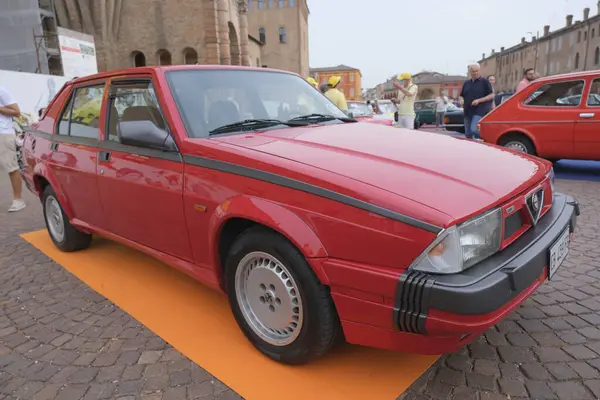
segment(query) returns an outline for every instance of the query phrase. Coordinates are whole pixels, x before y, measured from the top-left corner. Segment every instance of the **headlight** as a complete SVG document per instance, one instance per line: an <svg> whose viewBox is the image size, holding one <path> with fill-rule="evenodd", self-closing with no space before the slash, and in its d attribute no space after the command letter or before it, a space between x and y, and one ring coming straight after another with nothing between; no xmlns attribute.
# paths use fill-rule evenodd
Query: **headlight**
<svg viewBox="0 0 600 400"><path fill-rule="evenodd" d="M550 187L553 195L554 193L554 184L555 176L553 166L550 171L546 176L549 178L550 182Z"/></svg>
<svg viewBox="0 0 600 400"><path fill-rule="evenodd" d="M502 210L498 208L475 217L461 224L447 229L411 264L410 268L424 272L443 274L450 274L460 272L487 258L499 250L501 243L501 234Z"/></svg>

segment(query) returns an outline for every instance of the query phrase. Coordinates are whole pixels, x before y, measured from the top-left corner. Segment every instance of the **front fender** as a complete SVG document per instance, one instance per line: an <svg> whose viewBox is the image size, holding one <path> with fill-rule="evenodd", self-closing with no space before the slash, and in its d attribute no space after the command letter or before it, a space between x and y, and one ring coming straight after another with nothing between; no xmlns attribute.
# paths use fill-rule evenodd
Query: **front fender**
<svg viewBox="0 0 600 400"><path fill-rule="evenodd" d="M42 179L44 179L52 186L65 213L71 221L75 217L69 201L61 187L58 183L51 169L44 163L39 163L38 161L33 170L33 183L39 197L42 201L43 192Z"/></svg>
<svg viewBox="0 0 600 400"><path fill-rule="evenodd" d="M320 267L320 263L313 262L309 259L328 257L328 254L323 244L310 226L295 213L281 205L261 198L239 195L227 200L217 207L210 220L209 227L210 248L213 253L213 260L219 260L218 253L220 233L226 222L233 218L243 218L265 226L281 234L297 247L310 263L321 282L326 283L328 279Z"/></svg>

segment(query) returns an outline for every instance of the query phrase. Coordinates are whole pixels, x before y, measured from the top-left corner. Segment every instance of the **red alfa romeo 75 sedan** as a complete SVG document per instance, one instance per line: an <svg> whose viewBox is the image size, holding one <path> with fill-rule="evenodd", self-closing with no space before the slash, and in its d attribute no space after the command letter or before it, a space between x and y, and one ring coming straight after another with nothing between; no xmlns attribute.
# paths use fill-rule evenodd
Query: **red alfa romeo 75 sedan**
<svg viewBox="0 0 600 400"><path fill-rule="evenodd" d="M95 233L149 254L226 294L239 326L256 348L272 359L289 364L303 364L325 354L339 340L391 350L435 354L454 351L506 316L555 273L566 257L579 210L577 200L554 191L552 164L535 157L486 144L373 124L356 123L298 75L277 70L216 66L178 66L122 70L80 78L67 83L52 101L41 121L30 128L23 147L25 182L42 203L47 228L55 246L64 251L84 250Z"/></svg>

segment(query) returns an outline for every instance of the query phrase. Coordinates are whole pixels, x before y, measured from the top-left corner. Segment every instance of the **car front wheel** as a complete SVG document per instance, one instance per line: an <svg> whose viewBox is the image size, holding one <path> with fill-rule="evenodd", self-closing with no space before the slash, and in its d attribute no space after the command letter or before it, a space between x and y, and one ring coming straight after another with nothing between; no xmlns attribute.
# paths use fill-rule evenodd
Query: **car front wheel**
<svg viewBox="0 0 600 400"><path fill-rule="evenodd" d="M336 310L327 288L321 284L302 254L288 241L277 233L261 227L256 227L248 230L241 234L232 246L226 261L227 292L235 318L245 335L259 351L276 361L296 365L307 363L325 354L336 342L340 335L340 325Z"/></svg>
<svg viewBox="0 0 600 400"><path fill-rule="evenodd" d="M520 135L510 135L502 139L499 144L504 147L517 151L533 155L536 155L535 148L531 140L523 135L519 134Z"/></svg>
<svg viewBox="0 0 600 400"><path fill-rule="evenodd" d="M67 252L71 252L81 250L91 246L92 235L79 231L71 224L60 203L55 192L49 184L43 192L42 200L44 216L48 232L55 246L61 250Z"/></svg>

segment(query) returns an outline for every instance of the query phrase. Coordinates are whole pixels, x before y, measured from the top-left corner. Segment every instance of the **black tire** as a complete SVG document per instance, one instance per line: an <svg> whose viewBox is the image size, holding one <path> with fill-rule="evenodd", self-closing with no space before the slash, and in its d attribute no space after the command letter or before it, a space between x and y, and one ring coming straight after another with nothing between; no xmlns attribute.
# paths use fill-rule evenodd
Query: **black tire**
<svg viewBox="0 0 600 400"><path fill-rule="evenodd" d="M61 205L55 192L49 184L45 189L42 196L42 205L46 226L50 236L55 246L62 251L67 252L72 252L82 250L87 248L90 246L92 239L92 235L77 230L70 222ZM63 238L59 238L54 236L50 225L48 213L48 203L50 199L54 199L57 203L62 217L63 233Z"/></svg>
<svg viewBox="0 0 600 400"><path fill-rule="evenodd" d="M536 155L536 151L535 147L529 138L522 134L518 133L508 134L504 136L500 139L498 144L503 147L507 147L511 144L517 144L521 146L524 151L528 154L532 155Z"/></svg>
<svg viewBox="0 0 600 400"><path fill-rule="evenodd" d="M252 227L240 234L230 249L225 265L227 291L230 303L235 319L245 335L254 346L265 355L276 361L292 365L301 365L317 359L329 351L342 337L339 319L328 288L320 283L314 272L301 253L285 238L275 232L262 227ZM301 298L303 323L297 337L290 343L283 346L273 345L262 338L253 330L243 314L236 292L235 276L241 260L251 252L264 252L274 257L282 263L289 272L295 282Z"/></svg>

